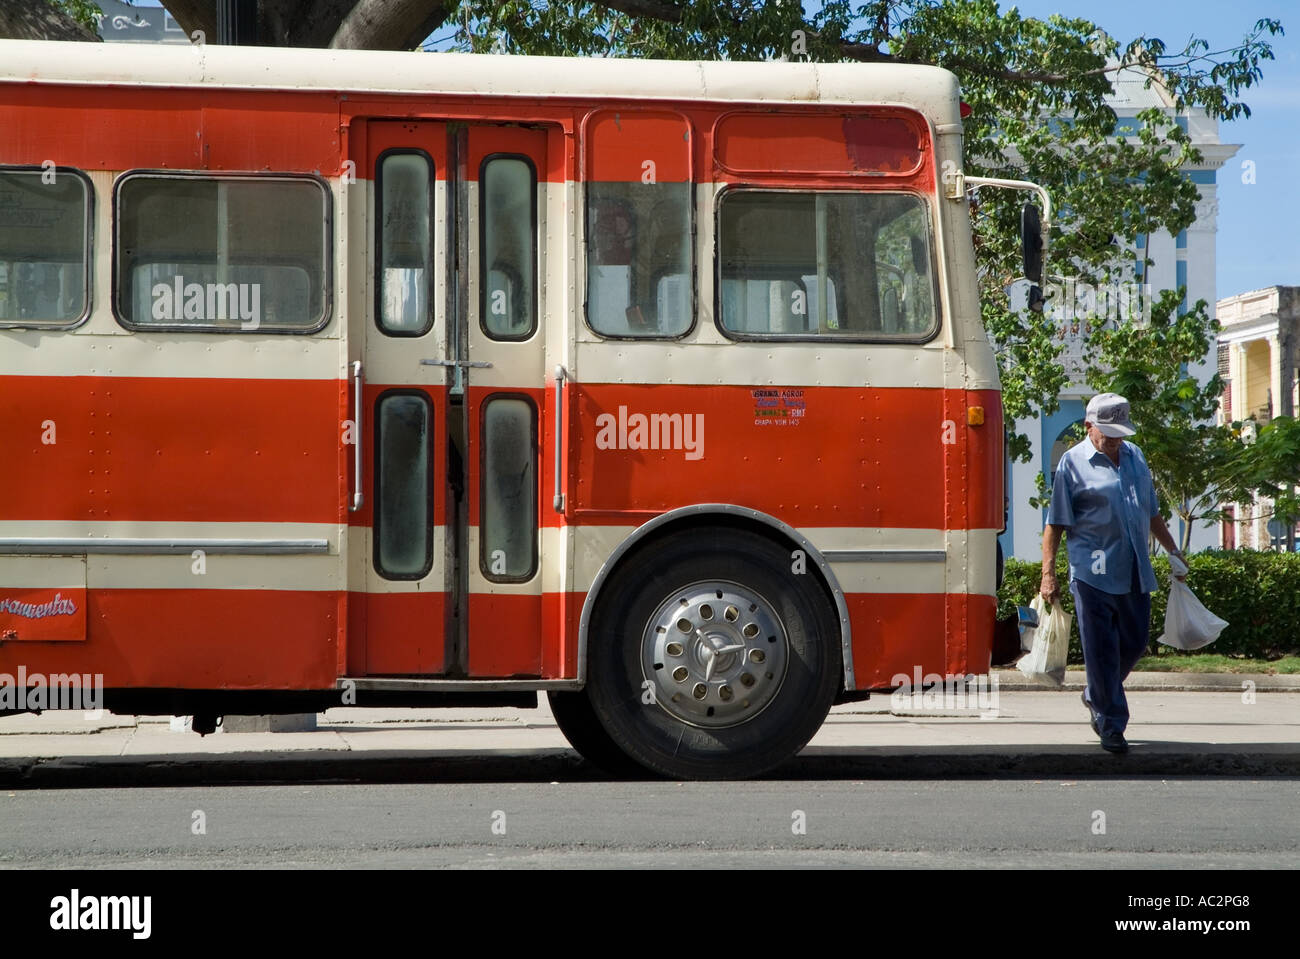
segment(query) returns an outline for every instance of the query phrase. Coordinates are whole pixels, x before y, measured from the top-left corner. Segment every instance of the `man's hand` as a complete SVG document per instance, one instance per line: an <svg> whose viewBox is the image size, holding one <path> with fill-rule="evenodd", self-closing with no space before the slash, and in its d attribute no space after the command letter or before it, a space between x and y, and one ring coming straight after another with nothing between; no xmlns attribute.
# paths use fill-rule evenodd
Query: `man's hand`
<svg viewBox="0 0 1300 959"><path fill-rule="evenodd" d="M1186 572L1180 575L1175 573L1173 561L1175 557L1186 567L1186 558L1180 550L1174 550L1169 553L1171 561L1171 574L1175 580L1186 583Z"/></svg>
<svg viewBox="0 0 1300 959"><path fill-rule="evenodd" d="M1042 578L1040 588L1040 592L1044 599L1049 605L1060 602L1060 592L1055 571L1056 567L1056 558L1062 536L1063 528L1047 524L1044 528L1042 547L1043 553Z"/></svg>

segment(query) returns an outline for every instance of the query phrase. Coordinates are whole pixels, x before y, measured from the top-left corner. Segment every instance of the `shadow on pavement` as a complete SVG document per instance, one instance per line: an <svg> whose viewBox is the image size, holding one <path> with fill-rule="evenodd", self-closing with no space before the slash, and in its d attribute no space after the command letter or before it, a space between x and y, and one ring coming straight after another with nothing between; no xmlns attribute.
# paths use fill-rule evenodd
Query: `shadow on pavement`
<svg viewBox="0 0 1300 959"><path fill-rule="evenodd" d="M110 757L9 758L0 761L0 788L81 788L328 783L386 784L396 783L596 782L616 780L569 749L553 749L478 751L312 751ZM1134 741L1128 755L1112 755L1093 745L1034 747L947 746L904 750L888 747L838 748L810 747L794 759L761 778L768 780L912 780L960 778L1195 777L1300 777L1300 751L1274 743L1220 745Z"/></svg>

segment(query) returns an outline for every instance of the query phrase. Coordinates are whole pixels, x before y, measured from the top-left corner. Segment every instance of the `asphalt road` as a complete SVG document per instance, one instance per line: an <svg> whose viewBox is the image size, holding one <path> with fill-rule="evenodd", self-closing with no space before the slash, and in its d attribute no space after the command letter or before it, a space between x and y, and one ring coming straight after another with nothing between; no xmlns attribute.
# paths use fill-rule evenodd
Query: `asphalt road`
<svg viewBox="0 0 1300 959"><path fill-rule="evenodd" d="M674 867L1232 868L1295 868L1300 865L1296 782L1288 778L1260 780L1211 778L1143 779L1092 778L1075 780L771 781L737 783L607 782L529 782L210 787L138 789L22 790L0 792L0 868L413 867L491 868Z"/></svg>

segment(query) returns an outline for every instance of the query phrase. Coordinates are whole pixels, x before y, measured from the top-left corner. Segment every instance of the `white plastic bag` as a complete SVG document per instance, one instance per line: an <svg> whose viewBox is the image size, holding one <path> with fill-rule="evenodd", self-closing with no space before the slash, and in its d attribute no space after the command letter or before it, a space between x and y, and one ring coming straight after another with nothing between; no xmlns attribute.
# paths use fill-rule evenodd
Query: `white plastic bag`
<svg viewBox="0 0 1300 959"><path fill-rule="evenodd" d="M1183 581L1172 579L1166 612L1164 635L1159 637L1158 642L1183 650L1195 650L1214 642L1228 623L1210 612L1195 596Z"/></svg>
<svg viewBox="0 0 1300 959"><path fill-rule="evenodd" d="M1040 593L1031 601L1031 608L1038 613L1039 623L1033 634L1033 642L1030 651L1018 661L1017 667L1027 678L1044 681L1059 686L1064 681L1072 616L1066 612L1058 601L1048 608Z"/></svg>

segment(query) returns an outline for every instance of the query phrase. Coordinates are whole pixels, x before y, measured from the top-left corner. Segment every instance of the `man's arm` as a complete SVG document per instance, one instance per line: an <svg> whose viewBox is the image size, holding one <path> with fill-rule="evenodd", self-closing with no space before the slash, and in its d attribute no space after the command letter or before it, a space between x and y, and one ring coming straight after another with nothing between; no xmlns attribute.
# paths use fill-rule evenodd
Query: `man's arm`
<svg viewBox="0 0 1300 959"><path fill-rule="evenodd" d="M1056 558L1062 537L1063 527L1045 524L1042 542L1042 578L1040 588L1040 593L1048 603L1059 602L1060 592L1056 574Z"/></svg>
<svg viewBox="0 0 1300 959"><path fill-rule="evenodd" d="M1150 530L1157 540L1171 556L1177 556L1185 562L1183 555L1169 531L1163 517L1156 515L1150 519ZM1181 581L1185 581L1185 576L1174 577Z"/></svg>

